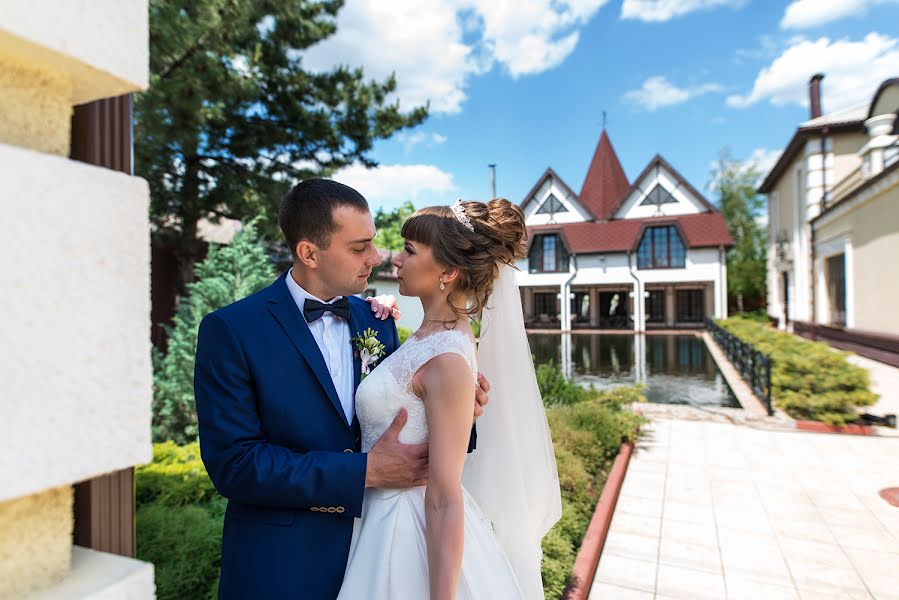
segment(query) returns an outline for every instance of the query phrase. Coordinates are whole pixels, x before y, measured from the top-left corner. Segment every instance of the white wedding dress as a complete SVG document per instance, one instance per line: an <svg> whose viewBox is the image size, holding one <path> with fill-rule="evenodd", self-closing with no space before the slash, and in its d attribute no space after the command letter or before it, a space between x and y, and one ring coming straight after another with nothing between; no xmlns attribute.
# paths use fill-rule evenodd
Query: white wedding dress
<svg viewBox="0 0 899 600"><path fill-rule="evenodd" d="M426 600L429 596L429 585L424 498L425 486L406 489L365 489L362 518L356 520L348 562L339 600ZM412 377L420 367L436 356L447 353L455 353L465 358L475 376L478 370L474 344L466 333L451 330L420 337L413 336L367 375L357 389L356 410L362 430L362 452L368 452L391 423L400 408L408 410L408 420L399 436L400 443L422 443L429 438L424 404L411 390ZM517 600L524 597L509 560L494 533L493 526L464 487L464 549L456 596L457 600Z"/></svg>

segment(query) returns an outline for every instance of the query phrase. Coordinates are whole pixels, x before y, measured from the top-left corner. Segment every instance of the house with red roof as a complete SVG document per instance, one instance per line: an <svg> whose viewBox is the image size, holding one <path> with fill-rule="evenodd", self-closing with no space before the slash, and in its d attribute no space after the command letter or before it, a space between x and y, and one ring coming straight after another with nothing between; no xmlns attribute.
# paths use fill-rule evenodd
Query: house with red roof
<svg viewBox="0 0 899 600"><path fill-rule="evenodd" d="M576 193L551 167L544 172L520 204L526 218L529 235L528 256L519 263L518 281L522 294L525 322L531 328L556 328L564 331L581 328L626 329L640 332L655 328L701 327L707 318L727 317L725 252L733 243L722 214L663 158L657 154L632 183L627 179L606 131L603 130L580 192Z"/></svg>

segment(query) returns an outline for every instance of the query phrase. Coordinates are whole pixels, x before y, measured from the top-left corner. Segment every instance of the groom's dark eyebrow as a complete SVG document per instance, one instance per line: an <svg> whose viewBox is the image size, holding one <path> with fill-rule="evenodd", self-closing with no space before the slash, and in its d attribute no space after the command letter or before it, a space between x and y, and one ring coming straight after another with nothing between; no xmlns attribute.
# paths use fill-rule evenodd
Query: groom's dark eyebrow
<svg viewBox="0 0 899 600"><path fill-rule="evenodd" d="M349 244L366 243L371 242L374 238L374 236L371 237L363 238L349 241Z"/></svg>

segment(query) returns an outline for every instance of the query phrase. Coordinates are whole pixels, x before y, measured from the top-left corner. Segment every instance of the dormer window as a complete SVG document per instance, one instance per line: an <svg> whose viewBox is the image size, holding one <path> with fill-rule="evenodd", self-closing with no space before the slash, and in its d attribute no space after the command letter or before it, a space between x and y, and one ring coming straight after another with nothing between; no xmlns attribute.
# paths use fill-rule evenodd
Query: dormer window
<svg viewBox="0 0 899 600"><path fill-rule="evenodd" d="M567 272L569 268L569 256L558 234L535 235L529 253L529 273L554 272Z"/></svg>
<svg viewBox="0 0 899 600"><path fill-rule="evenodd" d="M552 194L544 201L544 202L537 211L537 214L552 214L566 212L569 210Z"/></svg>
<svg viewBox="0 0 899 600"><path fill-rule="evenodd" d="M684 268L686 251L683 241L677 229L674 225L647 227L637 251L638 269L671 268Z"/></svg>

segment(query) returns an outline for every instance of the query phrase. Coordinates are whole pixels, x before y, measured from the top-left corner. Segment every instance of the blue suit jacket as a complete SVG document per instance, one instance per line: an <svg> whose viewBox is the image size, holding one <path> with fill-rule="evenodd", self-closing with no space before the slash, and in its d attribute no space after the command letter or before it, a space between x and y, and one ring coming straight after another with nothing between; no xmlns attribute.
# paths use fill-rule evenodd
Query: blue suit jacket
<svg viewBox="0 0 899 600"><path fill-rule="evenodd" d="M268 288L206 316L200 324L195 371L195 390L202 458L215 488L229 500L224 521L219 599L280 599L331 600L337 596L345 569L355 517L361 516L367 456L361 453L358 421L348 424L326 364L302 314L287 289L285 272ZM400 345L393 319L377 320L365 301L350 296L350 331L352 337L370 327L375 330L388 355ZM359 383L362 364L354 351L355 385ZM471 448L476 440L473 430Z"/></svg>

